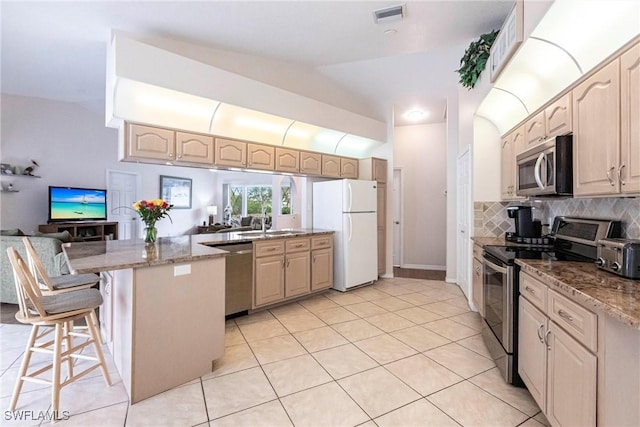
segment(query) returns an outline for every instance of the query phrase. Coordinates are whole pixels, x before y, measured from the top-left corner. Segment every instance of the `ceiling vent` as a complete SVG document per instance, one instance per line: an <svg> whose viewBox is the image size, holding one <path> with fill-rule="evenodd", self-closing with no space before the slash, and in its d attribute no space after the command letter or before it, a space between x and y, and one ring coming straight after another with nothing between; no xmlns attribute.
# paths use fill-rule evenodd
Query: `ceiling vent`
<svg viewBox="0 0 640 427"><path fill-rule="evenodd" d="M376 24L381 23L385 23L389 22L398 21L404 18L405 14L405 9L406 5L402 4L404 5L400 5L377 10L373 12L374 21Z"/></svg>

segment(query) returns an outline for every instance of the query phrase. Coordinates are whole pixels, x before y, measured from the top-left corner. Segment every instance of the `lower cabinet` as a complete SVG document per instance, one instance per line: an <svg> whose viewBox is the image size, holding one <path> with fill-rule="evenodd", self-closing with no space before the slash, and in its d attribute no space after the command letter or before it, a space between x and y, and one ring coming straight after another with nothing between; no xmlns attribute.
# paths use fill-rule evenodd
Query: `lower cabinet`
<svg viewBox="0 0 640 427"><path fill-rule="evenodd" d="M326 235L307 237L296 237L265 241L254 242L254 288L253 309L269 305L331 287L333 283L333 235Z"/></svg>
<svg viewBox="0 0 640 427"><path fill-rule="evenodd" d="M552 426L596 426L596 416L597 358L585 345L593 346L596 341L596 329L590 326L595 315L552 290L548 290L548 300L532 302L523 296L523 281L538 281L522 273L519 315L518 372L532 396L550 422Z"/></svg>

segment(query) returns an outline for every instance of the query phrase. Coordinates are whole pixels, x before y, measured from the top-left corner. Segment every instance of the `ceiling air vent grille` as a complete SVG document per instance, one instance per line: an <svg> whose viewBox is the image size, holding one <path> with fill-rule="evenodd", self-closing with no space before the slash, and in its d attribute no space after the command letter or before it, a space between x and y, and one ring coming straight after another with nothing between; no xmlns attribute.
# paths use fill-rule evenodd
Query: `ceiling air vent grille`
<svg viewBox="0 0 640 427"><path fill-rule="evenodd" d="M377 10L373 12L374 21L377 25L377 23L382 23L400 20L404 18L405 12L405 5L399 5L391 7Z"/></svg>

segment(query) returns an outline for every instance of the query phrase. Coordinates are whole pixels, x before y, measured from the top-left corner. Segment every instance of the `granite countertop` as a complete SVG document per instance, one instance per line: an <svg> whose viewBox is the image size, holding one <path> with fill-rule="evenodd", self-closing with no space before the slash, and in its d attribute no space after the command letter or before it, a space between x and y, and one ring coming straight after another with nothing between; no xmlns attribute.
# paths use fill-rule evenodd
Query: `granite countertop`
<svg viewBox="0 0 640 427"><path fill-rule="evenodd" d="M595 264L580 262L517 259L516 263L521 266L521 270L526 272L546 283L549 287L571 297L579 303L588 308L605 313L633 328L640 329L640 280L626 279L611 273L598 269Z"/></svg>
<svg viewBox="0 0 640 427"><path fill-rule="evenodd" d="M74 274L93 273L112 270L147 267L157 265L186 262L221 257L225 256L228 252L214 246L232 243L250 243L257 240L287 238L301 236L334 233L332 231L313 229L298 229L294 230L281 230L280 234L256 232L237 232L189 235L172 237L160 237L154 246L147 247L142 239L128 240L114 240L94 242L76 242L63 244L63 250L67 259L70 271Z"/></svg>

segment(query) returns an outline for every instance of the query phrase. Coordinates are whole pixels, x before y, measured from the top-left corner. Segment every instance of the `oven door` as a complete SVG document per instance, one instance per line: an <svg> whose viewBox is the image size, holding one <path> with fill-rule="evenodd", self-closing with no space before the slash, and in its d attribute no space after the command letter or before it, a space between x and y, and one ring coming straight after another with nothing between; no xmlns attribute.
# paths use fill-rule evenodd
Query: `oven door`
<svg viewBox="0 0 640 427"><path fill-rule="evenodd" d="M513 329L513 307L512 303L513 287L513 266L508 266L491 256L485 253L483 258L484 276L483 282L484 298L485 322L499 341L504 350L508 354L513 353L512 331Z"/></svg>

